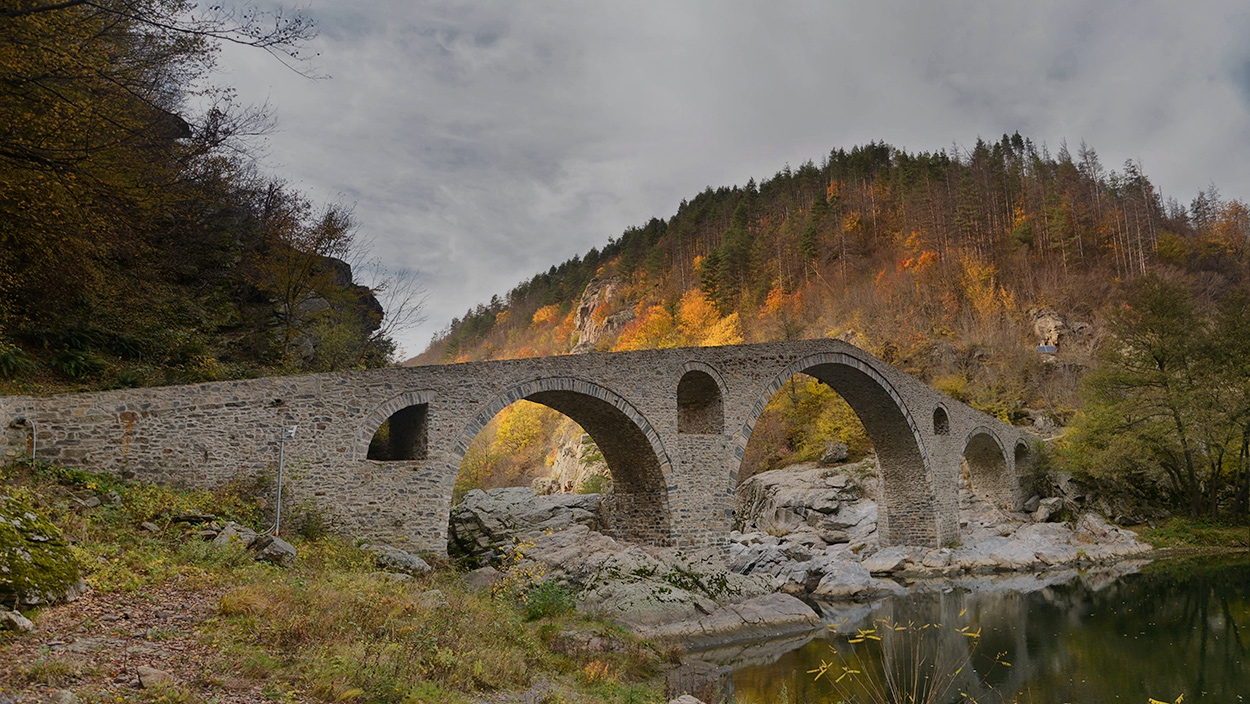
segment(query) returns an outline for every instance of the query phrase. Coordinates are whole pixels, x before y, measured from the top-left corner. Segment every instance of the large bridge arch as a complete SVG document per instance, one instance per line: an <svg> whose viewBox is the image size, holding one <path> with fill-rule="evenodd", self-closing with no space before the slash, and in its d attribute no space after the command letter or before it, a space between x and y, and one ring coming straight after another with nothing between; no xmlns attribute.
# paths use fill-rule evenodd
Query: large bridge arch
<svg viewBox="0 0 1250 704"><path fill-rule="evenodd" d="M615 536L626 541L655 545L669 545L673 541L666 475L671 472L671 460L662 440L651 424L632 404L611 390L589 381L573 377L550 377L523 382L510 387L486 402L461 431L449 455L448 471L454 478L470 444L492 418L509 405L523 399L549 407L577 422L598 446L612 474L614 488L609 511Z"/></svg>
<svg viewBox="0 0 1250 704"><path fill-rule="evenodd" d="M846 353L834 352L806 356L794 362L775 375L750 410L737 438L735 452L739 466L755 425L771 398L796 374L807 374L828 385L848 403L858 416L876 450L880 479L878 529L882 544L936 545L954 538L946 521L938 521L937 491L923 434L908 407L892 384L867 361ZM733 472L736 477L739 467L735 466Z"/></svg>

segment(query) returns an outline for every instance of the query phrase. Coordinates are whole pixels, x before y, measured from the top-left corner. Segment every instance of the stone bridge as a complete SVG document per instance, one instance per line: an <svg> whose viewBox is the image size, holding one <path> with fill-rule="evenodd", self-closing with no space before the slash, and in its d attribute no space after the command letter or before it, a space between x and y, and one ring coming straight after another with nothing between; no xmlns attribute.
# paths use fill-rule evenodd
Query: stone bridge
<svg viewBox="0 0 1250 704"><path fill-rule="evenodd" d="M445 552L453 486L469 443L499 411L521 398L548 406L578 422L600 447L614 479L613 530L619 539L660 545L723 546L732 527L735 491L741 459L756 422L772 396L795 374L806 373L831 386L858 414L876 450L881 476L879 532L885 543L937 546L959 539L957 484L963 458L968 462L974 489L1000 505L1018 507L1022 500L1017 477L1031 450L1022 432L938 392L854 346L834 339L564 356L272 378L40 397L0 396L0 425L7 454L28 452L34 434L39 458L135 479L210 488L238 478L276 471L282 428L299 426L285 446L290 502L318 504L339 530L420 550ZM369 452L376 430L389 419L389 446Z"/></svg>

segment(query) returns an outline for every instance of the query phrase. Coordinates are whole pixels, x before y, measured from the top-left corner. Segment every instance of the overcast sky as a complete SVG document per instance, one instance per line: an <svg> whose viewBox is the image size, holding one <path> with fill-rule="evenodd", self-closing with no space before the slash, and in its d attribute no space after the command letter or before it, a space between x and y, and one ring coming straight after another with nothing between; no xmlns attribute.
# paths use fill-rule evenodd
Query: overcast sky
<svg viewBox="0 0 1250 704"><path fill-rule="evenodd" d="M551 266L655 217L667 218L702 189L769 177L782 168L875 139L912 151L964 147L1014 131L1052 148L1087 140L1110 169L1139 158L1156 186L1185 203L1212 182L1229 198L1250 199L1250 2L1030 2L1006 10L1001 2L608 2L393 2L381 0L313 0L306 9L319 26L314 65L326 80L303 79L263 52L228 48L222 53L220 81L235 86L243 101L271 103L279 126L269 138L266 165L317 200L351 203L375 254L392 267L417 270L428 294L426 323L400 337L405 356L415 355L455 316Z"/></svg>

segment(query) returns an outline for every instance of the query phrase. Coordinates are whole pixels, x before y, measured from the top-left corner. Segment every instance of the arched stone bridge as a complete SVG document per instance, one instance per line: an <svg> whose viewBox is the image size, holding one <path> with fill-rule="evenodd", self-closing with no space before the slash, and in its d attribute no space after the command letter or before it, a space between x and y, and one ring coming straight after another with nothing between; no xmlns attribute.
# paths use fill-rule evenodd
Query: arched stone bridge
<svg viewBox="0 0 1250 704"><path fill-rule="evenodd" d="M295 502L316 502L339 527L354 534L436 552L445 551L452 492L460 464L471 441L494 415L520 398L549 406L578 422L600 447L614 478L613 528L619 538L645 543L696 546L723 545L731 528L735 487L743 453L756 422L771 397L795 374L806 373L833 387L859 415L876 450L881 473L879 533L890 544L940 545L958 540L957 484L962 458L968 459L974 488L1006 507L1022 502L1017 476L1030 448L1021 431L943 395L858 348L835 339L565 356L287 377L43 397L0 397L7 452L26 450L30 426L13 422L22 417L35 421L38 457L144 480L208 487L276 468L280 429L296 425L299 431L286 444L288 480ZM369 444L380 424L390 419L389 461L368 460Z"/></svg>

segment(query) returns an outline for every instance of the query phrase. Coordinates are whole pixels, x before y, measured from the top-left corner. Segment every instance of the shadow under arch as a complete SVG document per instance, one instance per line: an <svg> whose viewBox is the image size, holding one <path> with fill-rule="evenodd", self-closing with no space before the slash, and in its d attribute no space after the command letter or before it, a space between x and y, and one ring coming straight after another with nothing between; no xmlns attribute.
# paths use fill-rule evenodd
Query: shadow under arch
<svg viewBox="0 0 1250 704"><path fill-rule="evenodd" d="M606 388L585 380L568 377L553 377L533 380L513 386L484 405L459 435L449 457L449 470L452 476L456 475L472 441L495 415L511 404L523 399L549 407L575 421L598 446L611 473L614 488L609 509L613 537L631 542L661 546L672 544L671 520L665 475L672 466L667 451L651 424L628 401Z"/></svg>
<svg viewBox="0 0 1250 704"><path fill-rule="evenodd" d="M740 431L735 451L740 465L755 424L771 399L791 377L801 373L814 377L829 386L849 404L859 418L876 451L881 482L878 498L878 528L882 545L904 544L936 546L943 535L937 519L935 487L921 432L911 414L893 386L866 361L844 353L821 353L796 361L777 374L752 407Z"/></svg>
<svg viewBox="0 0 1250 704"><path fill-rule="evenodd" d="M970 486L973 493L1003 509L1016 509L1016 493L1010 472L1005 448L996 434L987 427L979 426L971 431L965 439L962 457L966 460L971 479Z"/></svg>

